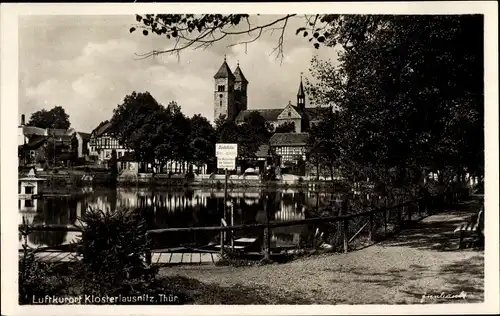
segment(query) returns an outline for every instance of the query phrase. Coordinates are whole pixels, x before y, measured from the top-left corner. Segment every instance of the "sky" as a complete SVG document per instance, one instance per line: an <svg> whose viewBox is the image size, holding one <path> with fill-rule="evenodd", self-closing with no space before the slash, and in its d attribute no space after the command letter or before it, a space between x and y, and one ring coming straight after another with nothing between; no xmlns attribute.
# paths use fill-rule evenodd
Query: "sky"
<svg viewBox="0 0 500 316"><path fill-rule="evenodd" d="M91 132L99 123L112 117L113 110L129 93L149 91L157 101L164 105L175 100L186 115L201 114L213 121L214 81L213 77L223 62L225 54L230 68L234 71L238 62L248 81L248 109L275 108L284 108L289 101L295 103L301 72L308 78L311 58L317 53L320 59L329 59L336 62L338 52L332 48L314 49L308 39L295 34L295 30L304 24L303 17L289 20L284 37L284 58L280 61L272 51L277 45L280 32L266 32L256 41L247 45L228 46L250 37L234 37L215 44L208 49L189 49L181 52L179 60L175 55L167 54L140 60L136 54L146 53L154 49L164 49L174 43L156 35L143 36L140 32L129 33L130 27L136 24L135 16L95 16L21 16L19 22L19 114L25 114L27 121L33 112L43 109L49 110L57 105L62 106L70 117L71 127L82 132ZM261 24L278 16L251 16L252 23Z"/></svg>

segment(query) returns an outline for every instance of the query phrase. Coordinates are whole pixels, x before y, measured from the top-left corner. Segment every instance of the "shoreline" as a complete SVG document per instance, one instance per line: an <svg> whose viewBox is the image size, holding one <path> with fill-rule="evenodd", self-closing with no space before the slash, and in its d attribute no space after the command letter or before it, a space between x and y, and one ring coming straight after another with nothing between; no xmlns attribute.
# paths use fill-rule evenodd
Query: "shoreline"
<svg viewBox="0 0 500 316"><path fill-rule="evenodd" d="M194 178L188 179L184 176L175 175L170 177L164 174L158 174L153 177L151 174L120 175L114 182L111 178L108 173L96 173L90 174L82 172L75 172L71 170L63 170L57 173L38 172L37 176L45 179L44 187L87 187L97 185L103 187L116 187L120 188L143 187L212 188L217 188L224 189L225 181L224 175L215 175L211 178L207 175L195 176ZM264 181L257 176L242 176L232 175L228 177L227 184L228 189L233 188L260 188L264 189L283 188L319 189L332 188L339 190L345 189L345 184L340 179L330 180L311 180L306 177L288 176L284 179L268 181ZM26 175L18 173L19 178Z"/></svg>

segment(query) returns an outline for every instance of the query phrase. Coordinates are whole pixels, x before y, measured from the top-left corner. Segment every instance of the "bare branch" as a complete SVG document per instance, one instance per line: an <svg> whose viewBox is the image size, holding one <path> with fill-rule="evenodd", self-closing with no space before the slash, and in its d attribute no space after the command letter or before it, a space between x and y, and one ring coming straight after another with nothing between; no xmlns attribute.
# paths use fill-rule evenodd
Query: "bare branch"
<svg viewBox="0 0 500 316"><path fill-rule="evenodd" d="M297 14L289 14L263 25L252 25L248 17L245 17L246 23L248 27L243 30L233 30L234 25L230 24L229 20L222 23L216 26L205 27L199 31L198 35L193 37L188 34L190 28L176 28L166 25L160 21L156 21L160 26L168 31L176 31L177 35L175 44L173 48L162 50L154 50L150 52L142 54L135 54L141 59L166 53L178 53L190 47L197 49L210 47L214 43L219 41L228 36L244 35L245 34L252 36L252 32L258 31L258 35L251 39L228 45L227 47L232 47L238 45L245 44L245 51L248 44L254 42L261 37L262 33L270 27L283 22L283 26L270 29L272 33L276 30L281 30L281 34L278 41L278 45L274 51L278 51L278 57L283 58L283 48L284 34L288 20ZM137 26L143 29L150 29L153 27ZM186 43L180 44L180 40ZM230 30L226 28L228 25ZM219 33L223 35L218 36Z"/></svg>
<svg viewBox="0 0 500 316"><path fill-rule="evenodd" d="M261 37L263 30L264 29L260 29L259 32L259 33L254 39L247 41L243 41L233 44L227 45L227 47L232 47L238 45L244 44L248 44L254 42L259 38Z"/></svg>
<svg viewBox="0 0 500 316"><path fill-rule="evenodd" d="M280 58L280 64L282 64L284 56L283 41L284 43L284 35L288 20L287 18L285 21L284 19L284 25L283 25L281 34L278 40L278 44L276 48L275 47L271 53L271 54L277 51L277 57L275 58Z"/></svg>

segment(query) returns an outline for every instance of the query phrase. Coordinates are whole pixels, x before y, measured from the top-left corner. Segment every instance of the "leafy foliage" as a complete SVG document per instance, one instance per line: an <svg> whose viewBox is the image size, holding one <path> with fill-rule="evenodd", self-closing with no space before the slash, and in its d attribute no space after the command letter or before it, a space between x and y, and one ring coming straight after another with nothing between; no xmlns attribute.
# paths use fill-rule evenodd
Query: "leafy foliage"
<svg viewBox="0 0 500 316"><path fill-rule="evenodd" d="M170 102L166 108L157 102L148 92L142 93L133 92L132 94L125 97L124 102L114 109L114 113L111 122L119 139L126 147L130 148L134 151L137 161L150 163L154 165L166 163L167 160L189 161L191 160L189 144L190 127L189 120L181 111L180 106L175 102Z"/></svg>
<svg viewBox="0 0 500 316"><path fill-rule="evenodd" d="M198 114L197 114L189 119L190 129L189 142L190 150L190 160L199 166L205 164L213 163L215 155L216 132L214 128L206 118Z"/></svg>
<svg viewBox="0 0 500 316"><path fill-rule="evenodd" d="M26 124L29 126L35 126L41 128L45 128L68 129L70 126L69 116L61 106L56 106L48 111L44 109L38 111L31 114L30 121Z"/></svg>
<svg viewBox="0 0 500 316"><path fill-rule="evenodd" d="M28 246L27 242L27 238L30 232L30 226L25 222L23 217L23 224L21 227L20 234L24 241L23 246L22 255L19 262L19 268L18 272L19 280L19 304L31 304L33 296L41 297L45 295L51 295L57 293L60 289L57 284L46 282L46 280L52 271L51 267L47 263L43 263L36 260L36 250Z"/></svg>
<svg viewBox="0 0 500 316"><path fill-rule="evenodd" d="M223 115L215 121L216 129L217 141L221 143L238 143L238 156L248 158L254 157L259 148L260 145L267 143L272 133L272 126L264 119L260 113L253 111L247 116L242 124L238 125L233 121L226 119Z"/></svg>
<svg viewBox="0 0 500 316"><path fill-rule="evenodd" d="M77 254L82 256L82 268L86 278L99 285L112 287L121 285L130 280L149 276L148 268L143 259L145 253L150 249L146 234L147 226L145 222L138 213L124 210L119 210L115 212L104 212L100 210L89 209L81 218L83 230L81 236L78 241Z"/></svg>
<svg viewBox="0 0 500 316"><path fill-rule="evenodd" d="M340 150L339 156L326 154L342 165L345 175L369 178L382 184L411 189L422 184L422 175L431 170L447 171L452 174L481 173L484 153L483 134L483 89L482 16L342 16L328 20L331 37L324 43L331 46L340 43L344 47L338 66L326 61L313 60L311 70L318 83L308 85L311 96L316 104L335 104L340 110L335 122L342 129L338 130L335 143ZM321 128L313 132L313 139L322 139L325 143L328 137L320 135L323 129L336 128L326 120ZM323 148L322 153L326 153L327 148Z"/></svg>
<svg viewBox="0 0 500 316"><path fill-rule="evenodd" d="M118 175L118 168L117 153L115 149L113 149L111 153L111 157L109 163L109 167L111 170L111 177L112 181L116 181L116 179Z"/></svg>

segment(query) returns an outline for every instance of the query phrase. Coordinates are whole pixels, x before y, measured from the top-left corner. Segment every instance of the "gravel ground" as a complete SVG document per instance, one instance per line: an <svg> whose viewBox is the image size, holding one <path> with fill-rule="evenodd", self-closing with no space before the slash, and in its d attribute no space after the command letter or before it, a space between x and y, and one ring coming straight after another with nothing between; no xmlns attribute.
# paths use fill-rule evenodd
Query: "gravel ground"
<svg viewBox="0 0 500 316"><path fill-rule="evenodd" d="M298 304L391 304L481 302L484 298L484 251L472 249L458 250L458 238L453 233L454 228L477 210L481 200L473 200L455 206L444 212L426 218L411 229L405 230L398 235L387 240L363 249L346 254L326 254L296 260L290 263L243 267L211 266L179 266L162 268L159 275L169 277L178 276L193 279L207 285L227 289L231 288L241 290L245 289L249 296L259 293L259 304L263 304L261 297L266 297L268 304L289 304L294 301ZM422 295L459 294L464 291L466 298L444 299L426 297L422 302ZM199 301L206 303L206 298Z"/></svg>

